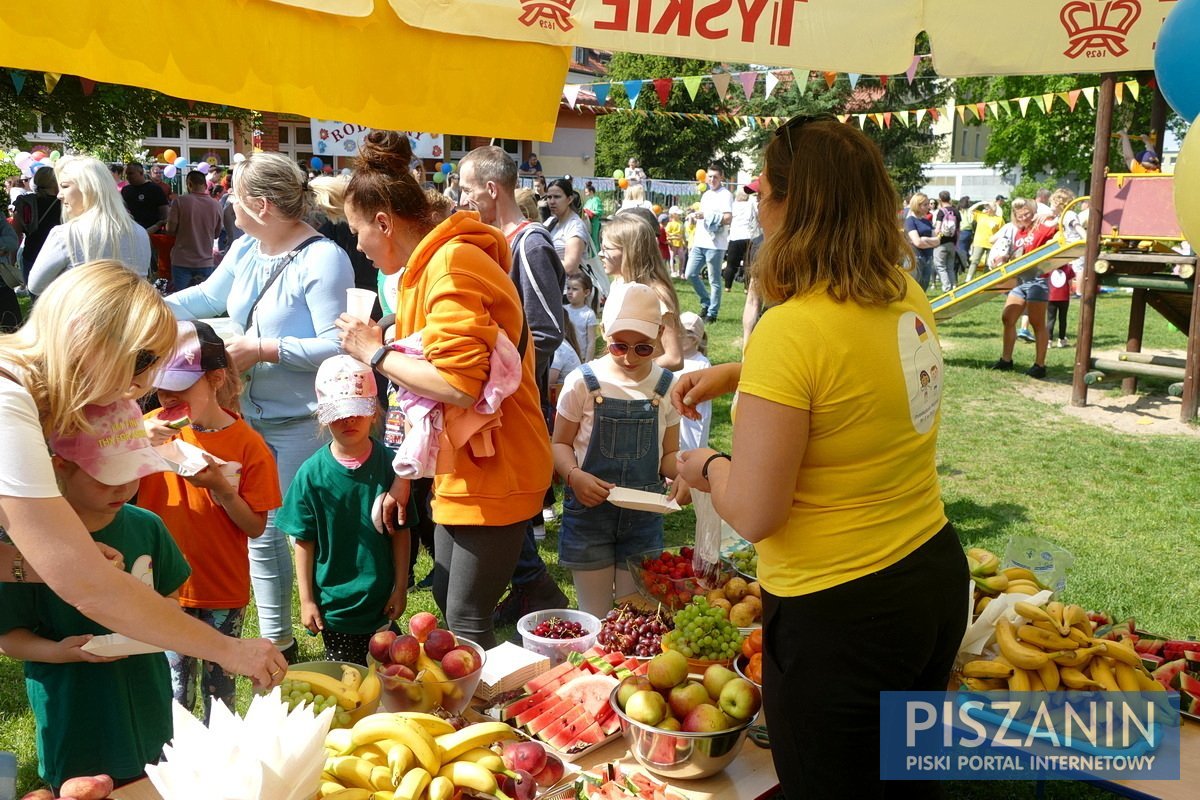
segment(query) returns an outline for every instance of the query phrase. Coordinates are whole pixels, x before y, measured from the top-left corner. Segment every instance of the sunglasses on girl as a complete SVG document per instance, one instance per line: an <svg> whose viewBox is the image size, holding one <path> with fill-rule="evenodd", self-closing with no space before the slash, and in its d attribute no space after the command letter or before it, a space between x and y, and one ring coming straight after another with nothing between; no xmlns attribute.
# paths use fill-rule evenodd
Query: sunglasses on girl
<svg viewBox="0 0 1200 800"><path fill-rule="evenodd" d="M147 350L139 350L135 356L134 374L138 375L144 372L154 365L159 360L159 356L151 351Z"/></svg>
<svg viewBox="0 0 1200 800"><path fill-rule="evenodd" d="M817 114L813 115L798 115L791 118L776 129L774 133L775 137L786 136L789 151L793 151L792 134L792 130L797 130L807 124L814 122L832 120L837 119L831 114Z"/></svg>
<svg viewBox="0 0 1200 800"><path fill-rule="evenodd" d="M655 351L655 345L650 343L639 343L631 345L623 342L609 342L608 349L611 354L615 356L620 356L625 355L631 348L637 356L645 358L653 355Z"/></svg>

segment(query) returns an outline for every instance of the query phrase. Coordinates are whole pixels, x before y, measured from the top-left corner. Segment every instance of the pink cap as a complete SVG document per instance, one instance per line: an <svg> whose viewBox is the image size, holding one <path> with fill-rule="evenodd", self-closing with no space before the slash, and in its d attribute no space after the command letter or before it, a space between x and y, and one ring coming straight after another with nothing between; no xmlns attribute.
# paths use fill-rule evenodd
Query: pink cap
<svg viewBox="0 0 1200 800"><path fill-rule="evenodd" d="M89 433L80 431L71 435L51 435L49 444L53 452L66 460L76 464L97 481L110 486L118 486L154 473L173 471L172 465L153 449L143 424L143 416L137 404L131 400L122 400L106 406L90 405L85 407L84 413L93 430Z"/></svg>

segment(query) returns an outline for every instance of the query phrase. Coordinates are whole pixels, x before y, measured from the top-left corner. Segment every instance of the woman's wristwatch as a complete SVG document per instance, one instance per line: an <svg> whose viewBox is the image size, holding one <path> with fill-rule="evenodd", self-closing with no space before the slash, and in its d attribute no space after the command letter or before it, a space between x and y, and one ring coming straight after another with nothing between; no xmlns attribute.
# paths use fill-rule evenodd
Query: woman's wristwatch
<svg viewBox="0 0 1200 800"><path fill-rule="evenodd" d="M11 565L11 572L14 582L21 583L26 582L27 578L24 566L24 560L22 555L18 552L14 558Z"/></svg>
<svg viewBox="0 0 1200 800"><path fill-rule="evenodd" d="M705 481L709 481L709 469L712 462L720 457L731 461L731 457L729 454L721 452L716 452L708 457L704 463L702 469L701 476Z"/></svg>

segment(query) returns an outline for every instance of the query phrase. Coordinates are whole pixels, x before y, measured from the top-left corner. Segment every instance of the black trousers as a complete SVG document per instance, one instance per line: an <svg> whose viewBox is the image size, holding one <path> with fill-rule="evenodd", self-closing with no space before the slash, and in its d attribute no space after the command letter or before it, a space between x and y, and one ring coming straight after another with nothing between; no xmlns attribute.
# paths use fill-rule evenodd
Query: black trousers
<svg viewBox="0 0 1200 800"><path fill-rule="evenodd" d="M949 523L917 550L891 567L829 589L796 597L777 597L764 592L764 705L774 764L786 798L921 798L942 796L937 782L884 782L879 781L879 692L884 691L944 691L967 622L969 574L964 554L953 526Z"/></svg>
<svg viewBox="0 0 1200 800"><path fill-rule="evenodd" d="M1070 303L1070 299L1059 301L1050 301L1048 305L1047 330L1051 338L1066 339L1066 333L1067 319ZM1054 336L1054 329L1057 317L1058 333L1057 337Z"/></svg>
<svg viewBox="0 0 1200 800"><path fill-rule="evenodd" d="M749 264L748 256L750 245L752 240L748 239L729 240L726 255L726 261L722 275L725 290L730 291L738 274L744 271Z"/></svg>

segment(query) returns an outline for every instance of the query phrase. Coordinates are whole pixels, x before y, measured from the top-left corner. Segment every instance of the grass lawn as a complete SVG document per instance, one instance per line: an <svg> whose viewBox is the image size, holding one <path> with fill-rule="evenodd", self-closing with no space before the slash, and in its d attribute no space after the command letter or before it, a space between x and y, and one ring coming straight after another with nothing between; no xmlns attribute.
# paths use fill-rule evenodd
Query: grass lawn
<svg viewBox="0 0 1200 800"><path fill-rule="evenodd" d="M1200 487L1194 477L1198 442L1191 436L1131 436L1084 423L1061 413L1069 398L1073 349L1049 350L1048 380L1061 388L1057 406L1029 398L1019 388L1034 381L1018 373L996 373L985 369L999 354L999 302L989 302L942 325L939 330L945 349L947 385L943 401L939 462L946 510L965 544L987 547L1002 553L1010 536L1039 536L1068 550L1075 556L1064 599L1125 617L1134 615L1142 628L1174 636L1200 633L1200 579L1194 567L1200 563ZM18 664L0 656L0 748L17 752L20 765L18 794L37 786L34 728ZM715 363L739 359L743 294L740 285L725 298L719 322L709 327L710 357ZM1097 307L1096 348L1109 349L1123 345L1129 303L1127 295L1102 295ZM948 796L973 800L1035 798L1035 784L1014 782L950 783ZM1145 349L1186 347L1185 337L1152 313L1147 322ZM1053 800L1112 796L1079 783L1049 782L1044 796ZM575 597L568 572L556 566L557 527L552 524L540 551L569 597ZM690 540L695 521L690 509L667 517L667 544L681 544ZM728 397L715 402L712 438L715 447L729 446ZM410 592L407 613L435 609L429 590ZM696 297L686 282L675 283L685 309L699 310ZM302 657L319 658L319 641L300 632ZM1017 367L1030 364L1032 345L1018 343ZM416 572L422 576L432 565L423 553ZM258 632L252 607L246 635ZM1165 385L1150 383L1151 390L1165 395ZM249 692L243 681L241 703L248 702ZM1071 322L1077 321L1078 306L1071 307Z"/></svg>

